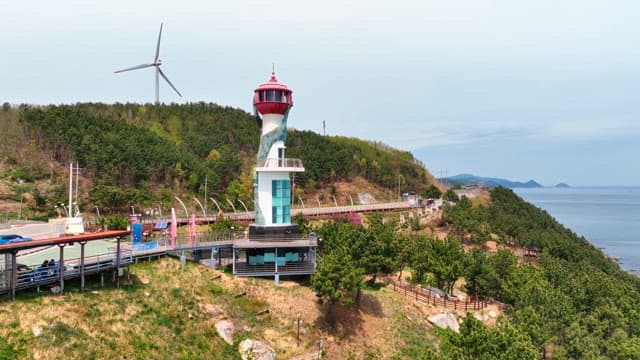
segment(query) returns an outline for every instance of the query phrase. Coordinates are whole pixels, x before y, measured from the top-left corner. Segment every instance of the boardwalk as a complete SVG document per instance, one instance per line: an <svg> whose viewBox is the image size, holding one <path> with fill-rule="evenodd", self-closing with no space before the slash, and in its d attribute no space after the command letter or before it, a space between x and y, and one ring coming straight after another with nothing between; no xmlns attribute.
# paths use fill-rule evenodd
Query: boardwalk
<svg viewBox="0 0 640 360"><path fill-rule="evenodd" d="M407 209L411 209L417 207L407 202L392 202L390 203L380 203L376 204L340 206L312 208L297 208L291 209L291 216L295 216L301 214L305 216L316 216L371 212L382 211L389 211ZM249 211L247 212L237 212L220 215L196 216L196 221L201 223L204 222L214 222L221 218L230 219L236 221L251 221L255 220L255 211ZM171 221L171 218L160 218L148 217L140 220L144 224L153 224L162 221ZM189 221L189 217L177 217L176 219L179 224L187 224Z"/></svg>

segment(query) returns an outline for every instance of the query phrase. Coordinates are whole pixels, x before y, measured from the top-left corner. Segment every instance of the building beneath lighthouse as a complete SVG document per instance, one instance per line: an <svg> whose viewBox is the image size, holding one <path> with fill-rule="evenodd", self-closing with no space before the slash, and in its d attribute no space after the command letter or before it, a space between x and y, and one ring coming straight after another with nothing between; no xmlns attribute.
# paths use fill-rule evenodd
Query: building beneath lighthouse
<svg viewBox="0 0 640 360"><path fill-rule="evenodd" d="M233 272L235 276L274 276L277 284L280 275L302 275L311 274L315 271L317 239L314 234L306 235L300 234L297 225L291 223L292 186L290 177L292 173L303 172L304 168L301 160L286 157L287 122L290 109L293 105L292 90L277 80L273 71L270 79L254 90L253 105L257 120L261 129L261 135L253 181L255 212L255 223L250 225L247 238L234 241L233 264Z"/></svg>

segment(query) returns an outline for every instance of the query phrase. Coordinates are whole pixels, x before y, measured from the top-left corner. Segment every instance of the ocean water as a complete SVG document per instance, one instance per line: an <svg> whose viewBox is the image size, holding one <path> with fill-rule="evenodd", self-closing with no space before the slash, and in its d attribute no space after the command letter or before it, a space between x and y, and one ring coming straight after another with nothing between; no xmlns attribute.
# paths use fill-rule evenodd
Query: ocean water
<svg viewBox="0 0 640 360"><path fill-rule="evenodd" d="M604 253L611 256L616 256L620 258L619 264L624 269L640 275L640 187L578 187L576 188L552 188L518 189L513 190L521 197L536 206L545 210L558 221L579 235L583 236L597 248L601 248Z"/></svg>

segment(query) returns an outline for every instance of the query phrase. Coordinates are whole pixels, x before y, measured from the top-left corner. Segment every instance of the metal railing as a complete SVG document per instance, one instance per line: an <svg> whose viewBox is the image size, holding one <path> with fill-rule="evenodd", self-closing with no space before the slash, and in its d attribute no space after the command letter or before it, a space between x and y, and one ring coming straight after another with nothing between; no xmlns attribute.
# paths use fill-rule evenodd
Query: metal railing
<svg viewBox="0 0 640 360"><path fill-rule="evenodd" d="M19 270L16 277L16 290L58 282L60 278L60 270L59 263L52 267L44 267L40 266L34 269L24 270ZM110 252L106 254L85 257L84 266L85 275L96 273L116 267L116 252ZM64 262L64 280L79 277L80 277L80 259L74 259ZM126 265L132 263L133 250L121 251L120 258L120 266ZM0 292L5 292L10 290L8 282L5 284L0 284ZM3 273L5 279L11 279L11 270L5 270Z"/></svg>
<svg viewBox="0 0 640 360"><path fill-rule="evenodd" d="M235 275L238 276L274 275L276 271L275 263L252 265L245 262L236 262L235 267ZM309 260L304 261L287 263L286 265L279 265L277 268L277 273L281 275L301 275L312 274L315 269L315 262Z"/></svg>
<svg viewBox="0 0 640 360"><path fill-rule="evenodd" d="M170 251L175 251L204 248L230 246L237 247L256 247L285 246L289 245L294 246L304 246L317 247L317 238L298 234L259 235L250 235L239 232L216 232L218 233L197 234L194 240L189 239L187 235L178 235L175 247L167 247L166 249Z"/></svg>
<svg viewBox="0 0 640 360"><path fill-rule="evenodd" d="M303 164L300 159L290 158L267 158L257 167L270 168L303 168Z"/></svg>

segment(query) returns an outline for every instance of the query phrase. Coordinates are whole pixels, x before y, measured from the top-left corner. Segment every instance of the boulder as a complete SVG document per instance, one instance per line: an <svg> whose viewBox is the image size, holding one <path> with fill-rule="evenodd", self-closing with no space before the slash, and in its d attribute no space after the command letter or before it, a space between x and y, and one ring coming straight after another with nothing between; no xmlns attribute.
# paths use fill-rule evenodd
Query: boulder
<svg viewBox="0 0 640 360"><path fill-rule="evenodd" d="M228 320L219 320L215 325L215 327L219 336L226 342L231 345L233 344L233 335L235 328L232 322Z"/></svg>
<svg viewBox="0 0 640 360"><path fill-rule="evenodd" d="M275 350L258 340L247 339L242 341L239 345L239 352L243 360L249 360L247 359L258 360L274 360L276 355Z"/></svg>
<svg viewBox="0 0 640 360"><path fill-rule="evenodd" d="M490 310L488 314L490 316L488 317L494 318L498 317L497 316L496 312L494 310Z"/></svg>
<svg viewBox="0 0 640 360"><path fill-rule="evenodd" d="M62 292L62 288L61 287L56 285L56 286L51 287L51 289L50 289L52 293L52 294L57 295L61 293Z"/></svg>
<svg viewBox="0 0 640 360"><path fill-rule="evenodd" d="M429 317L428 316L428 321L437 326L444 329L448 328L456 332L459 332L459 324L455 316L448 312L443 313L439 314Z"/></svg>

